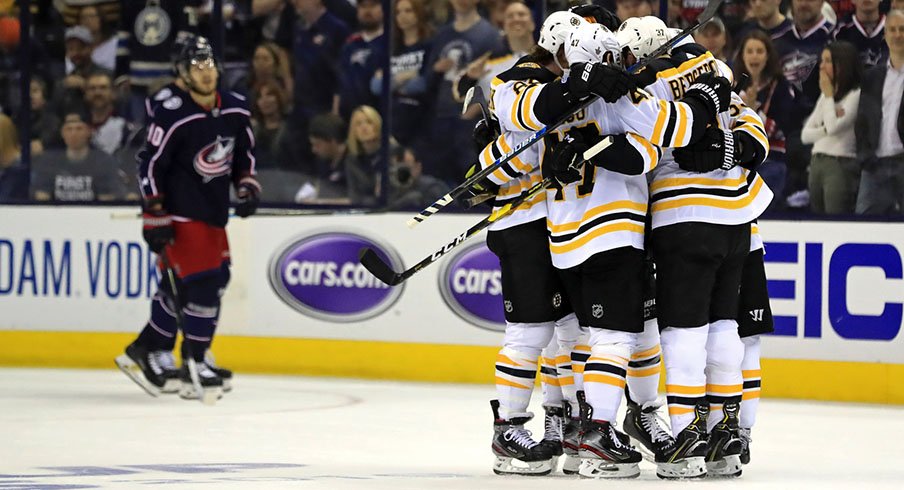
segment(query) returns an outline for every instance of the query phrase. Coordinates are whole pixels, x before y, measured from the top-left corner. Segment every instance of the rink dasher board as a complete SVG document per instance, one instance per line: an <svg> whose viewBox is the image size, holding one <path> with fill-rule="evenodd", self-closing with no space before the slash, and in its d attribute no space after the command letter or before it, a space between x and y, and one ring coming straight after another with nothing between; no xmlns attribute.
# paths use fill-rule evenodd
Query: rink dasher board
<svg viewBox="0 0 904 490"><path fill-rule="evenodd" d="M338 215L232 220L228 228L233 264L215 346L219 356L240 371L468 382L492 382L492 362L501 339L503 306L497 261L483 244L482 234L394 289L379 283L356 263L357 249L373 245L399 270L412 265L478 220L476 215L436 215L413 231L406 228L407 213L365 215ZM766 243L767 272L777 333L764 339L763 395L772 396L904 403L904 389L894 380L904 374L904 347L900 333L904 321L903 224L884 223L760 221L759 229ZM157 277L153 258L140 238L140 221L111 219L111 212L129 212L130 208L55 208L0 206L0 365L107 367L145 321Z"/></svg>

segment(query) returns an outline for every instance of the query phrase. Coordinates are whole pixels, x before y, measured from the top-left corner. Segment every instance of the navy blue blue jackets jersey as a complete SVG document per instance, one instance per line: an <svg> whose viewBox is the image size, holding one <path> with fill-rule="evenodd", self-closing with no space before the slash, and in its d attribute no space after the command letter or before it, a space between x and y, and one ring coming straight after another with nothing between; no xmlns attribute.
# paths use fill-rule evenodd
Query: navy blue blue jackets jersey
<svg viewBox="0 0 904 490"><path fill-rule="evenodd" d="M851 16L844 22L840 24L835 32L835 40L843 40L852 43L858 50L861 60L865 68L870 68L884 62L888 57L888 47L884 39L885 16L881 15L878 23L871 32L866 32L863 25L857 20L856 16Z"/></svg>
<svg viewBox="0 0 904 490"><path fill-rule="evenodd" d="M346 42L342 49L339 68L340 86L339 94L340 98L339 112L342 117L348 119L355 108L361 105L369 105L380 111L380 100L371 90L370 83L376 71L382 68L387 56L388 46L387 47L388 36L382 34L369 40L360 33L354 33Z"/></svg>
<svg viewBox="0 0 904 490"><path fill-rule="evenodd" d="M822 51L832 39L832 33L834 26L823 18L818 24L805 33L800 33L794 26L773 38L785 79L791 84L795 91L795 98L799 102L804 114L809 114L813 109L820 94L818 83L818 68ZM804 124L801 118L800 125Z"/></svg>
<svg viewBox="0 0 904 490"><path fill-rule="evenodd" d="M292 51L295 65L294 84L295 117L305 121L315 114L331 111L333 102L333 96L337 91L338 83L338 63L341 47L351 32L346 24L328 12L326 12L306 30L300 18L296 28Z"/></svg>
<svg viewBox="0 0 904 490"><path fill-rule="evenodd" d="M137 156L139 171L139 184L144 197L163 196L164 208L177 219L181 218L202 221L221 228L228 222L230 186L237 184L241 178L255 174L254 141L250 125L250 113L243 97L231 92L218 94L216 107L208 111L199 106L184 92L174 87L173 94L154 107L148 130L147 141Z"/></svg>

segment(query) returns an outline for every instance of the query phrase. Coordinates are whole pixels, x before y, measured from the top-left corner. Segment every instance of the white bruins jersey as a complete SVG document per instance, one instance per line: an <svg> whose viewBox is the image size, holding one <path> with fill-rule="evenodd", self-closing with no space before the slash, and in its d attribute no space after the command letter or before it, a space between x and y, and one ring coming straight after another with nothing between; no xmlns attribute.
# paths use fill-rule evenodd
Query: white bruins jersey
<svg viewBox="0 0 904 490"><path fill-rule="evenodd" d="M764 242L760 234L759 227L758 223L755 221L751 223L751 236L750 253L759 249L764 249Z"/></svg>
<svg viewBox="0 0 904 490"><path fill-rule="evenodd" d="M717 170L706 173L696 173L681 170L667 149L660 165L651 174L650 190L653 228L686 222L703 222L717 224L734 225L752 222L764 211L771 201L773 193L757 173L738 166L730 170ZM702 54L691 46L683 52L677 48L674 57L655 60L646 69L649 82L644 88L658 97L671 100L680 98L700 73L712 71L731 80L733 75L727 65L715 59L708 51ZM768 153L769 146L762 120L755 112L744 104L740 97L733 93L730 110L717 115L720 128L746 132L763 147L764 154Z"/></svg>

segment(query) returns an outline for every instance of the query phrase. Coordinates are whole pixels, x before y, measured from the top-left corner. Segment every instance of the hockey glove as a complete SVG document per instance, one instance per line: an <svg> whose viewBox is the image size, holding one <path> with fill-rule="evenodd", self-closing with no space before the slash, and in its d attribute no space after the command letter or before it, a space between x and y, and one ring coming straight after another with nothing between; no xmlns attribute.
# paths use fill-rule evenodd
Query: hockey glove
<svg viewBox="0 0 904 490"><path fill-rule="evenodd" d="M162 196L149 196L145 202L142 215L143 225L142 235L150 250L156 254L160 254L169 243L173 240L175 235L171 217L163 207L163 200Z"/></svg>
<svg viewBox="0 0 904 490"><path fill-rule="evenodd" d="M465 194L455 201L465 209L469 209L479 204L483 204L493 208L494 200L499 190L499 186L487 179L482 179L468 188ZM468 170L465 175L466 180L481 170L480 164L475 162Z"/></svg>
<svg viewBox="0 0 904 490"><path fill-rule="evenodd" d="M592 4L580 5L572 7L568 10L590 22L600 24L615 33L620 26L621 22L615 14L602 6L596 5Z"/></svg>
<svg viewBox="0 0 904 490"><path fill-rule="evenodd" d="M261 188L259 183L252 177L248 176L241 179L236 189L236 196L238 200L235 206L235 215L242 218L245 218L254 214L257 210L260 200L260 194Z"/></svg>
<svg viewBox="0 0 904 490"><path fill-rule="evenodd" d="M729 81L724 77L718 76L711 72L706 72L698 76L694 82L686 91L684 97L681 101L690 104L695 112L694 116L698 118L698 110L701 103L709 117L714 119L714 115L728 110L731 99L731 86Z"/></svg>
<svg viewBox="0 0 904 490"><path fill-rule="evenodd" d="M720 169L729 170L735 167L739 162L738 158L741 153L737 136L732 132L713 127L709 127L701 138L691 145L673 150L673 157L681 169L692 172L704 173Z"/></svg>
<svg viewBox="0 0 904 490"><path fill-rule="evenodd" d="M599 63L576 63L571 65L568 80L569 91L578 98L583 98L592 93L602 98L609 103L615 102L635 89L634 79L622 68Z"/></svg>
<svg viewBox="0 0 904 490"><path fill-rule="evenodd" d="M554 148L550 164L550 169L554 178L559 181L563 186L577 181L581 179L581 169L584 163L583 156L588 147L578 132L570 132Z"/></svg>
<svg viewBox="0 0 904 490"><path fill-rule="evenodd" d="M482 152L485 148L488 145L496 140L501 132L498 120L493 117L490 117L486 119L480 119L475 125L472 132L472 137L478 154Z"/></svg>

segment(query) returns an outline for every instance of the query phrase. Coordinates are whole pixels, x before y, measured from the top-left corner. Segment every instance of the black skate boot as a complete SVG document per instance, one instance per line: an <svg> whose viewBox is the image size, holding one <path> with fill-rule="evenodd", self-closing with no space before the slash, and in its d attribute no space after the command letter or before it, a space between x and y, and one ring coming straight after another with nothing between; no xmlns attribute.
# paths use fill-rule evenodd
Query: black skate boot
<svg viewBox="0 0 904 490"><path fill-rule="evenodd" d="M657 461L657 476L664 479L702 478L706 476L706 468L705 459L707 452L707 443L706 422L709 411L709 404L701 403L696 406L694 410L695 417L691 423L677 435L672 451L664 454L661 461Z"/></svg>
<svg viewBox="0 0 904 490"><path fill-rule="evenodd" d="M544 407L544 436L539 445L552 455L552 460L551 464L553 471L557 468L558 459L563 453L564 413L562 407Z"/></svg>
<svg viewBox="0 0 904 490"><path fill-rule="evenodd" d="M562 469L563 473L569 475L577 474L579 469L581 460L579 454L581 435L581 418L572 416L572 409L570 403L566 401L562 404L565 417L565 421L563 429L563 449L564 459Z"/></svg>
<svg viewBox="0 0 904 490"><path fill-rule="evenodd" d="M666 455L674 449L675 441L664 421L660 417L658 411L661 405L655 402L648 402L641 406L629 400L623 425L625 433L630 436L635 447L643 454L645 459L652 462L664 461Z"/></svg>
<svg viewBox="0 0 904 490"><path fill-rule="evenodd" d="M499 400L491 400L491 405L494 415L494 435L492 443L492 449L496 457L493 467L494 473L501 475L522 475L537 476L548 475L552 470L552 464L553 456L549 449L532 439L530 432L523 427L534 415L526 414L521 417L513 417L508 420L501 419L499 415Z"/></svg>
<svg viewBox="0 0 904 490"><path fill-rule="evenodd" d="M751 428L739 428L739 435L742 442L742 451L740 456L740 460L743 465L749 464L750 460L750 444L752 441L751 432Z"/></svg>
<svg viewBox="0 0 904 490"><path fill-rule="evenodd" d="M634 478L640 475L639 463L642 459L642 455L627 443L628 437L614 428L608 421L591 420L583 434L579 454L582 460L579 473L582 477L591 478Z"/></svg>
<svg viewBox="0 0 904 490"><path fill-rule="evenodd" d="M166 350L150 351L146 348L133 342L126 348L125 353L115 359L116 365L131 379L149 394L155 397L162 393L173 393L178 390L179 382L179 372L176 368L172 353Z"/></svg>
<svg viewBox="0 0 904 490"><path fill-rule="evenodd" d="M737 477L741 475L742 471L741 467L742 463L740 457L743 451L743 443L739 434L739 411L740 407L738 402L723 403L723 417L713 428L709 436L708 449L706 460L707 471L710 476L729 477Z"/></svg>
<svg viewBox="0 0 904 490"><path fill-rule="evenodd" d="M195 362L192 358L183 361L183 366L180 374L181 382L181 387L179 393L180 397L187 400L195 400L199 399L206 405L212 405L223 396L223 380L203 362Z"/></svg>
<svg viewBox="0 0 904 490"><path fill-rule="evenodd" d="M233 373L231 370L218 366L212 353L211 349L206 349L204 357L204 363L223 380L223 392L226 393L230 392L232 388L231 382L233 377ZM188 350L188 344L183 340L181 347L181 353L183 361L191 357Z"/></svg>

